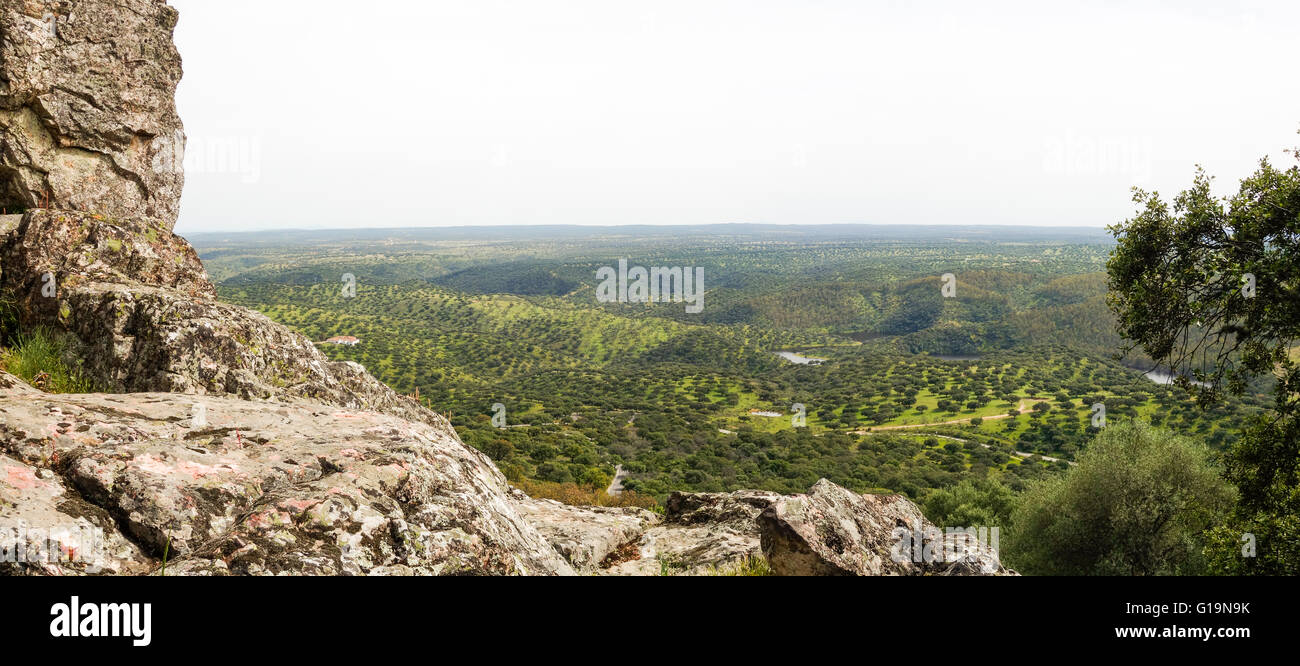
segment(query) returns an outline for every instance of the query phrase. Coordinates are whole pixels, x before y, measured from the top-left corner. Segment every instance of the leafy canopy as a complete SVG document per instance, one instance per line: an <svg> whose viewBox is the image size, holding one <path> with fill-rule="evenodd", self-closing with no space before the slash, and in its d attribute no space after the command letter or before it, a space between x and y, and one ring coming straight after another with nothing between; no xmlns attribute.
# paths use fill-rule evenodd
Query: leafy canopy
<svg viewBox="0 0 1300 666"><path fill-rule="evenodd" d="M1143 207L1135 217L1111 228L1119 243L1108 265L1111 308L1117 316L1119 332L1155 360L1200 381L1195 384L1183 376L1179 381L1204 405L1218 403L1225 393L1239 395L1255 386L1272 384L1273 411L1254 420L1225 458L1226 474L1242 493L1232 524L1216 528L1211 545L1213 569L1221 573L1300 573L1300 389L1300 369L1292 355L1300 333L1300 166L1280 169L1263 159L1256 173L1241 181L1239 191L1231 197L1214 197L1209 176L1199 169L1191 188L1174 197L1171 207L1156 194L1135 190L1134 200ZM1258 557L1238 553L1244 542L1258 540Z"/></svg>

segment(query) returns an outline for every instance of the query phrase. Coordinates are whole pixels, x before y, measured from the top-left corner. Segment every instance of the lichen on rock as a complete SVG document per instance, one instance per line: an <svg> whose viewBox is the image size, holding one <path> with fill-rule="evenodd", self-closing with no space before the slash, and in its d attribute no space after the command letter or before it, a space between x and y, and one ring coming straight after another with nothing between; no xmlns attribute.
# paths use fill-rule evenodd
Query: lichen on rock
<svg viewBox="0 0 1300 666"><path fill-rule="evenodd" d="M66 494L112 520L100 520L116 550L100 558L113 564L109 573L141 573L156 569L167 552L167 575L290 574L344 575L349 574L572 574L573 569L519 513L505 479L484 455L430 425L372 412L355 412L304 402L265 404L227 397L197 397L170 393L0 396L0 526L26 517L28 524L56 526L79 520L63 511L55 498ZM25 573L44 573L45 567L27 563Z"/></svg>
<svg viewBox="0 0 1300 666"><path fill-rule="evenodd" d="M997 553L990 544L982 543L965 533L955 534L940 530L926 520L917 506L900 495L857 494L822 478L807 494L781 497L762 512L757 519L763 552L775 575L1000 575L1015 574L1001 565ZM929 550L925 549L924 538L927 534L936 537Z"/></svg>
<svg viewBox="0 0 1300 666"><path fill-rule="evenodd" d="M179 14L163 0L56 0L48 2L0 1L0 206L11 211L43 207L90 211L122 218L153 218L170 230L176 222L184 177L182 166L185 137L173 98L182 73L180 56L171 39Z"/></svg>

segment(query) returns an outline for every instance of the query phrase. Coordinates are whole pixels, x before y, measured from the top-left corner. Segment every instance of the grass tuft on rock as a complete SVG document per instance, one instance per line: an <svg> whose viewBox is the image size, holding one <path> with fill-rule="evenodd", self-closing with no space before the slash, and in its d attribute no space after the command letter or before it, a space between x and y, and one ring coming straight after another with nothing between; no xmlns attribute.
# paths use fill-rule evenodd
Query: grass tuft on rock
<svg viewBox="0 0 1300 666"><path fill-rule="evenodd" d="M0 367L37 388L52 393L83 393L94 392L96 388L93 381L82 372L79 361L71 362L67 344L61 334L45 329L35 330L18 334L6 340L11 346L0 349Z"/></svg>
<svg viewBox="0 0 1300 666"><path fill-rule="evenodd" d="M747 556L736 562L719 567L715 566L710 569L708 575L713 576L770 576L774 575L766 558L760 555Z"/></svg>

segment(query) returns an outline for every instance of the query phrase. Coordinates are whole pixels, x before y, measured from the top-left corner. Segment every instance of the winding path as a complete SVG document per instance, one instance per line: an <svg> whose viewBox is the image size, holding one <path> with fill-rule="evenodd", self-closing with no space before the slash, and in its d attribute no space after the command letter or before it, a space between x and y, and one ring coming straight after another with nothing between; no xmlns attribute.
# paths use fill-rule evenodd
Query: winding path
<svg viewBox="0 0 1300 666"><path fill-rule="evenodd" d="M621 494L623 490L622 480L628 476L627 472L619 465L617 465L615 475L611 483L607 489L607 495L614 496Z"/></svg>
<svg viewBox="0 0 1300 666"><path fill-rule="evenodd" d="M933 423L913 424L873 427L869 429L853 431L853 434L868 434L868 432L876 432L889 430L930 427L935 426L968 424L974 418L982 418L983 421L1003 419L1010 417L1008 413L999 414L983 417L970 417L962 419ZM1021 413L1025 412L1026 400L1022 399L1016 409ZM1031 402L1035 403L1048 401L1045 399L1037 399Z"/></svg>
<svg viewBox="0 0 1300 666"><path fill-rule="evenodd" d="M1075 462L1049 456L1019 451L1013 451L1012 453L1021 458L1029 458L1038 455L1044 460L1051 462L1065 462L1070 466L1076 465ZM919 433L927 436L964 443L969 443L971 440L933 433ZM985 448L992 448L991 445L984 443L978 443Z"/></svg>

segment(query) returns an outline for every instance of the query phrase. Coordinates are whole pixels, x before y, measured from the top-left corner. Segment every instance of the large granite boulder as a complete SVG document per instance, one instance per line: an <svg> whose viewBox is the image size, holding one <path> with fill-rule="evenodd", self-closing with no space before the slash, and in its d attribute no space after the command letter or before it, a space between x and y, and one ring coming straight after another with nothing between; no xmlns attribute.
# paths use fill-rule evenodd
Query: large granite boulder
<svg viewBox="0 0 1300 666"><path fill-rule="evenodd" d="M396 417L302 402L260 403L233 398L162 393L57 395L7 390L0 393L0 526L19 524L49 530L94 524L104 531L104 549L83 553L90 559L57 569L61 573L137 573L157 569L167 554L166 574L571 574L574 570L516 510L516 502L503 476L485 456L460 442L453 433ZM45 573L50 564L9 562L26 573Z"/></svg>
<svg viewBox="0 0 1300 666"><path fill-rule="evenodd" d="M645 509L628 507L570 506L553 500L529 498L520 491L512 489L515 493L516 509L576 570L590 572L600 571L619 553L620 549L637 542L648 528L660 522L659 516Z"/></svg>
<svg viewBox="0 0 1300 666"><path fill-rule="evenodd" d="M646 529L636 544L636 553L600 571L616 575L716 575L750 569L759 560L764 560L771 575L991 575L1014 574L1002 566L987 534L943 532L926 520L917 506L900 495L861 495L822 479L806 494L788 496L766 491L744 490L727 493L674 493L667 499L663 523Z"/></svg>
<svg viewBox="0 0 1300 666"><path fill-rule="evenodd" d="M173 97L182 73L180 57L171 39L178 13L163 0L0 0L0 207L11 211L41 206L95 212L115 217L154 218L168 230L176 223L183 181L182 162L185 138Z"/></svg>
<svg viewBox="0 0 1300 666"><path fill-rule="evenodd" d="M967 532L953 533L941 531L925 519L916 505L900 495L866 495L854 493L822 478L807 494L783 497L764 510L758 518L763 552L774 575L991 575L1014 573L1002 567L992 546Z"/></svg>
<svg viewBox="0 0 1300 666"><path fill-rule="evenodd" d="M737 567L762 557L760 537L756 519L761 512L783 496L769 491L742 490L729 493L672 493L666 502L663 523L646 530L637 543L635 556L608 568L605 573L616 575L709 575Z"/></svg>

